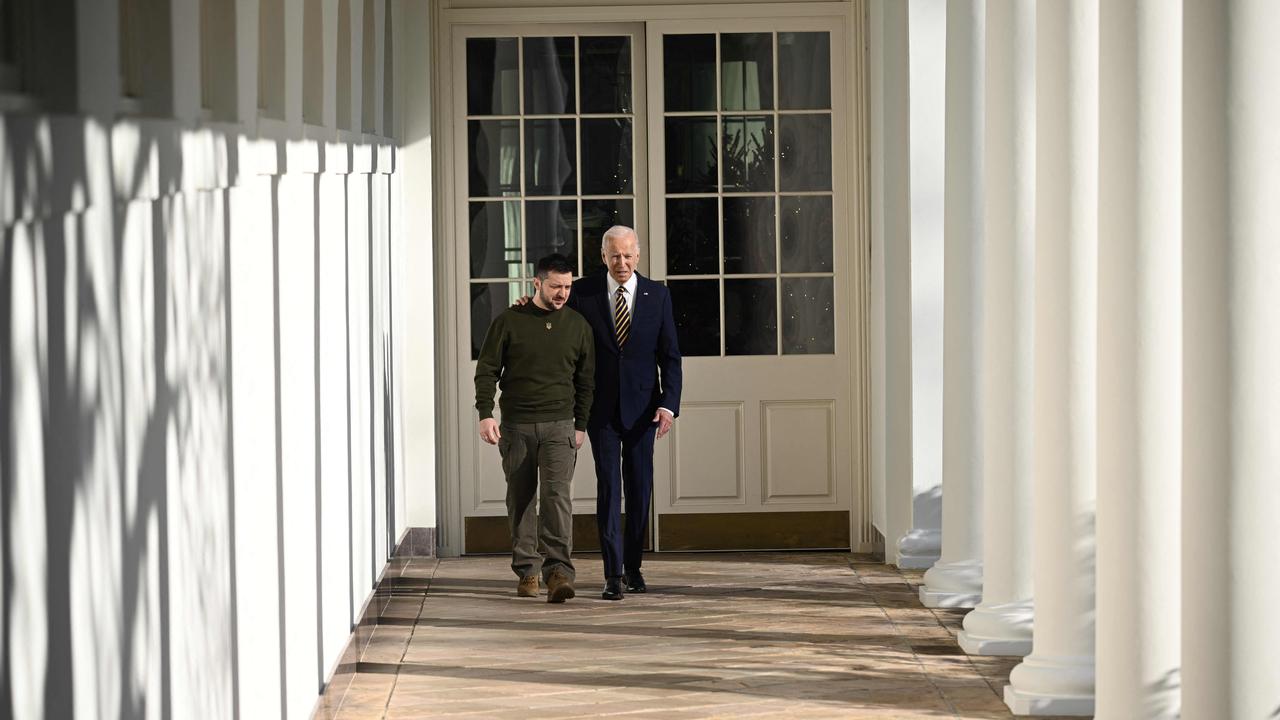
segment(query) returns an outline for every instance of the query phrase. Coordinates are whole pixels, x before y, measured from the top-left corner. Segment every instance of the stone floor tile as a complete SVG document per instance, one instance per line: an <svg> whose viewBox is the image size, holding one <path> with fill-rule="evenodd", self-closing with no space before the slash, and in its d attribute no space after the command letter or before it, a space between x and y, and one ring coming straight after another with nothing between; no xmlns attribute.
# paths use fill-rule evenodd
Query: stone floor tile
<svg viewBox="0 0 1280 720"><path fill-rule="evenodd" d="M922 573L907 573L846 553L736 553L712 555L657 555L646 559L645 573L652 592L611 603L596 598L596 586L602 583L598 556L583 556L578 563L579 597L560 606L514 596L515 579L504 557L402 561L390 569L379 587L374 626L365 629L363 655L343 695L338 682L320 706L333 717L421 717L820 718L824 717L1009 718L999 694L1018 658L970 658L954 643L964 612L922 608L917 597Z"/></svg>
<svg viewBox="0 0 1280 720"><path fill-rule="evenodd" d="M342 707L334 716L334 720L381 720L388 713L382 708L360 707Z"/></svg>

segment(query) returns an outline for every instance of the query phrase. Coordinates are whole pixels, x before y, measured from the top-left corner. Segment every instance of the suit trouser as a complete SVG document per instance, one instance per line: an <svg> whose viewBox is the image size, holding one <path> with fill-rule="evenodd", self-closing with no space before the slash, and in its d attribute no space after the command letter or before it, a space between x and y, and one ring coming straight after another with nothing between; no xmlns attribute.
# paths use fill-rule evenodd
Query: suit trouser
<svg viewBox="0 0 1280 720"><path fill-rule="evenodd" d="M575 574L571 559L572 531L571 485L577 455L574 422L569 420L534 423L501 423L498 443L507 484L506 503L512 546L512 570L522 578L541 574L545 580L558 567L572 580ZM535 513L534 500L540 484L541 488L539 507Z"/></svg>
<svg viewBox="0 0 1280 720"><path fill-rule="evenodd" d="M606 578L640 571L651 503L653 482L653 452L657 425L643 416L632 428L623 428L619 419L599 427L589 428L597 480L597 524ZM626 527L622 528L621 507L625 495Z"/></svg>

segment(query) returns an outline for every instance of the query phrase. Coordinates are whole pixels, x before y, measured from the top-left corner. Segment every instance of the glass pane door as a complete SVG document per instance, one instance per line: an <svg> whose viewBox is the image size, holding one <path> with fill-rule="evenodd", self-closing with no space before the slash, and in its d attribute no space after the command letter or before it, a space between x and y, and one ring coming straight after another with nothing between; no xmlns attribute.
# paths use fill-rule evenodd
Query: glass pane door
<svg viewBox="0 0 1280 720"><path fill-rule="evenodd" d="M686 356L829 354L835 353L831 67L829 32L768 32L666 34L662 37L665 160L666 272L674 303L681 346Z"/></svg>
<svg viewBox="0 0 1280 720"><path fill-rule="evenodd" d="M456 389L459 421L465 428L474 426L474 362L490 322L521 295L530 294L536 260L553 252L567 256L580 274L603 272L599 247L604 230L615 224L633 225L644 237L647 231L646 111L644 83L645 44L642 26L635 24L548 25L469 27L455 36L453 82L455 265L459 291L468 293L456 323L463 341ZM504 502L506 486L497 451L466 432L459 480L465 552L509 552ZM591 551L597 544L594 519L596 483L589 445L580 450L573 486L575 549Z"/></svg>
<svg viewBox="0 0 1280 720"><path fill-rule="evenodd" d="M847 228L837 220L848 213L847 175L836 159L843 146L845 111L839 22L818 18L745 19L657 23L648 32L652 196L654 267L670 288L684 365L682 410L668 441L659 442L655 456L656 541L661 550L838 548L850 546L852 514L850 452L852 352L840 321L848 322Z"/></svg>
<svg viewBox="0 0 1280 720"><path fill-rule="evenodd" d="M530 282L536 260L552 252L566 255L582 275L602 271L599 243L604 230L615 224L635 225L636 202L635 101L632 72L633 38L629 35L566 33L542 35L471 37L465 39L467 156L471 330L471 357L475 360L488 323L515 299L531 292Z"/></svg>

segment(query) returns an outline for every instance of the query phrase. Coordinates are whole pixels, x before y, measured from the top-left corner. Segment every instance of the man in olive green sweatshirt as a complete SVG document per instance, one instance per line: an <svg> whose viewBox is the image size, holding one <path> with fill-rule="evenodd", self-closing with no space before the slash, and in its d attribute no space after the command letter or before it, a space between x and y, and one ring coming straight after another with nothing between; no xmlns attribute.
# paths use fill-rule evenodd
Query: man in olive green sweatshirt
<svg viewBox="0 0 1280 720"><path fill-rule="evenodd" d="M561 603L573 596L571 483L578 449L583 444L594 387L594 343L591 328L580 314L565 306L571 292L573 268L562 254L553 254L537 261L533 303L507 309L490 324L478 358L475 380L479 435L486 443L498 445L507 484L506 502L513 550L512 568L519 578L517 594L522 597L537 597L540 571L547 588L548 603ZM501 425L493 416L495 386L500 386ZM535 513L534 500L541 483L540 506ZM539 551L539 539L545 551L545 561Z"/></svg>

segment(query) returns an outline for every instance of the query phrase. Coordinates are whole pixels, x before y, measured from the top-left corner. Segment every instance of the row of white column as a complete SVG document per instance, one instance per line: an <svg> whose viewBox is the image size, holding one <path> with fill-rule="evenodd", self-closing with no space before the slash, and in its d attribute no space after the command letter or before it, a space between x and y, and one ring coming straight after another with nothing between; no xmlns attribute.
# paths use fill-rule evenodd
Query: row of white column
<svg viewBox="0 0 1280 720"><path fill-rule="evenodd" d="M1026 656L1011 675L1004 700L1016 714L1094 714L1101 718L1280 719L1280 557L1271 548L1280 525L1280 96L1273 79L1280 75L1280 3L1264 0L1038 0L949 0L947 7L942 551L940 561L926 573L920 597L929 606L972 607L958 641L970 654Z"/></svg>

